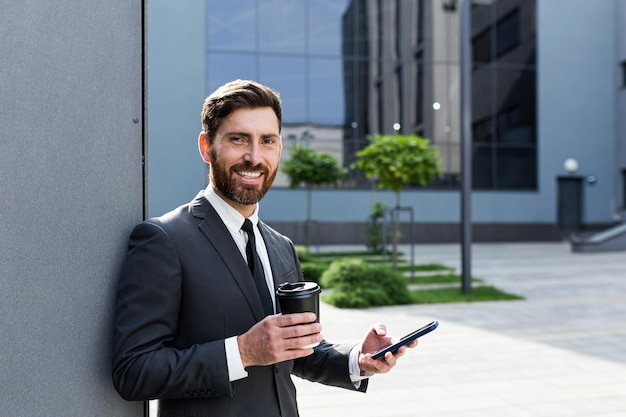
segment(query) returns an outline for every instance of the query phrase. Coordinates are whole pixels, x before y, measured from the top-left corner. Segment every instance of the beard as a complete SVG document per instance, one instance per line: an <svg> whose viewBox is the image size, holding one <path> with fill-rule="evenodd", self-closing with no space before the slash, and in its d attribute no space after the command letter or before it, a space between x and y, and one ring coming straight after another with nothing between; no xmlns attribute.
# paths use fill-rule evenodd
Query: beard
<svg viewBox="0 0 626 417"><path fill-rule="evenodd" d="M228 169L220 158L211 150L210 179L214 187L222 196L236 203L246 205L252 205L258 203L268 191L274 180L278 170L270 172L268 168L262 164L254 166L248 162L235 165ZM238 171L262 171L263 181L260 185L244 184L238 181L235 172Z"/></svg>

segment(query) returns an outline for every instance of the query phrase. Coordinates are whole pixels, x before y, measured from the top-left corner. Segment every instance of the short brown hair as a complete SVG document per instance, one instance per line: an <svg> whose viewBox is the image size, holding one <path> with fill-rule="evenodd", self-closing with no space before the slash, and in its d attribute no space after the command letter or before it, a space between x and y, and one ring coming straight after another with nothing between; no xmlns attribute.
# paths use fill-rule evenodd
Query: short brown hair
<svg viewBox="0 0 626 417"><path fill-rule="evenodd" d="M282 127L282 115L281 102L279 94L270 88L254 81L238 79L227 83L221 86L205 99L201 115L202 127L203 131L208 135L209 141L212 144L216 133L224 118L237 109L244 108L271 107L278 118L279 132Z"/></svg>

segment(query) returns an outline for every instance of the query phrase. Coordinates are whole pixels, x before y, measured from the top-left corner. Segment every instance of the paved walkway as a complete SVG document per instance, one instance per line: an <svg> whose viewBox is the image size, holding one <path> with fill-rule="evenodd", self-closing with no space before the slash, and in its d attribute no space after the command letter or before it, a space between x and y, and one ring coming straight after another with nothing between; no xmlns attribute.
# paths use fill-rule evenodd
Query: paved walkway
<svg viewBox="0 0 626 417"><path fill-rule="evenodd" d="M434 319L439 320L440 326L436 331L422 338L417 348L409 352L391 373L373 377L366 395L311 383L296 378L301 417L407 417L411 416L428 417L566 417L626 417L626 252L602 253L572 253L567 243L520 244L473 244L472 274L499 288L525 297L524 301L399 306L361 310L344 310L322 304L321 315L325 337L331 341L358 341L371 324L384 321L391 333L399 336ZM416 263L442 263L460 269L460 245L416 245L415 250Z"/></svg>

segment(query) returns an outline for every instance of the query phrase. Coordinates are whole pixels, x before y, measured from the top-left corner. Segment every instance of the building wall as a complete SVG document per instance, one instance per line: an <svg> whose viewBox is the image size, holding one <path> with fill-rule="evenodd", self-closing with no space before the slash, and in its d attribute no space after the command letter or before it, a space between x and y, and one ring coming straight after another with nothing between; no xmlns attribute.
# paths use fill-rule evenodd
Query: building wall
<svg viewBox="0 0 626 417"><path fill-rule="evenodd" d="M626 220L626 114L626 1L615 0L617 11L615 14L615 22L617 33L616 58L616 82L617 94L615 112L617 130L616 141L616 149L617 167L622 174L617 183L616 192L620 216L622 220Z"/></svg>
<svg viewBox="0 0 626 417"><path fill-rule="evenodd" d="M484 237L516 240L520 236L534 241L525 231L536 230L535 239L556 238L562 236L555 230L557 219L556 177L566 174L562 162L571 157L579 159L579 175L595 175L596 184L585 186L584 224L589 225L605 225L613 222L618 206L618 170L615 155L618 122L615 91L617 36L616 11L620 2L616 0L600 0L592 2L577 0L565 7L561 2L537 0L538 136L538 171L539 185L537 191L474 191L472 198L472 218L477 228L486 230ZM166 8L151 6L152 18L162 23L152 26L151 36L171 36L178 41L175 56L168 45L163 50L156 40L151 44L150 65L160 67L162 72L151 72L151 124L150 188L151 214L159 214L191 199L206 182L206 170L194 148L201 98L210 91L199 91L203 68L199 60L200 39L207 30L188 22L198 22L201 11L195 2L185 1L176 7L176 15ZM314 190L312 215L319 225L331 226L349 222L360 224L361 230L347 239L360 239L372 204L380 198L394 205L395 195L383 190L338 190ZM402 192L402 205L413 207L416 223L445 226L449 242L459 237L454 229L460 220L460 194L453 190L411 190ZM290 230L305 221L306 191L274 187L262 201L261 216L271 224ZM170 122L175 142L152 124ZM175 184L156 177L170 174L180 180ZM171 94L177 106L160 107ZM173 62L190 62L183 70ZM172 88L158 92L162 84ZM191 137L192 145L181 141ZM166 3L161 0L151 3L155 5Z"/></svg>
<svg viewBox="0 0 626 417"><path fill-rule="evenodd" d="M130 228L143 218L143 170L142 166L143 114L142 53L143 36L142 1L111 0L105 3L92 0L57 2L0 0L0 29L0 144L0 312L2 331L0 378L0 416L143 416L143 404L123 401L116 393L111 382L111 340L114 297L119 267L122 261Z"/></svg>
<svg viewBox="0 0 626 417"><path fill-rule="evenodd" d="M579 163L578 176L594 175L597 179L596 184L584 186L584 223L599 223L611 221L617 209L615 190L617 175L615 156L616 130L615 97L615 54L617 31L615 24L616 2L612 0L602 0L591 3L581 0L572 0L565 6L559 2L542 0L538 2L538 49L539 165L540 192L543 196L541 211L553 216L555 212L556 176L567 175L562 163L568 158L575 158Z"/></svg>

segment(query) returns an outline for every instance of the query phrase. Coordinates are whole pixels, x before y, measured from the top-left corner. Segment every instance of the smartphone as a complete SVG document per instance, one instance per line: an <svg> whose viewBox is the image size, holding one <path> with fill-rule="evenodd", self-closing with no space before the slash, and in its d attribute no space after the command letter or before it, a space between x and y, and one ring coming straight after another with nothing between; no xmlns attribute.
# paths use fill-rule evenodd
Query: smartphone
<svg viewBox="0 0 626 417"><path fill-rule="evenodd" d="M399 348L424 335L434 330L438 327L438 322L436 320L408 334L401 338L398 342L384 348L376 352L372 355L373 359L379 359L383 357L388 351L395 352Z"/></svg>

